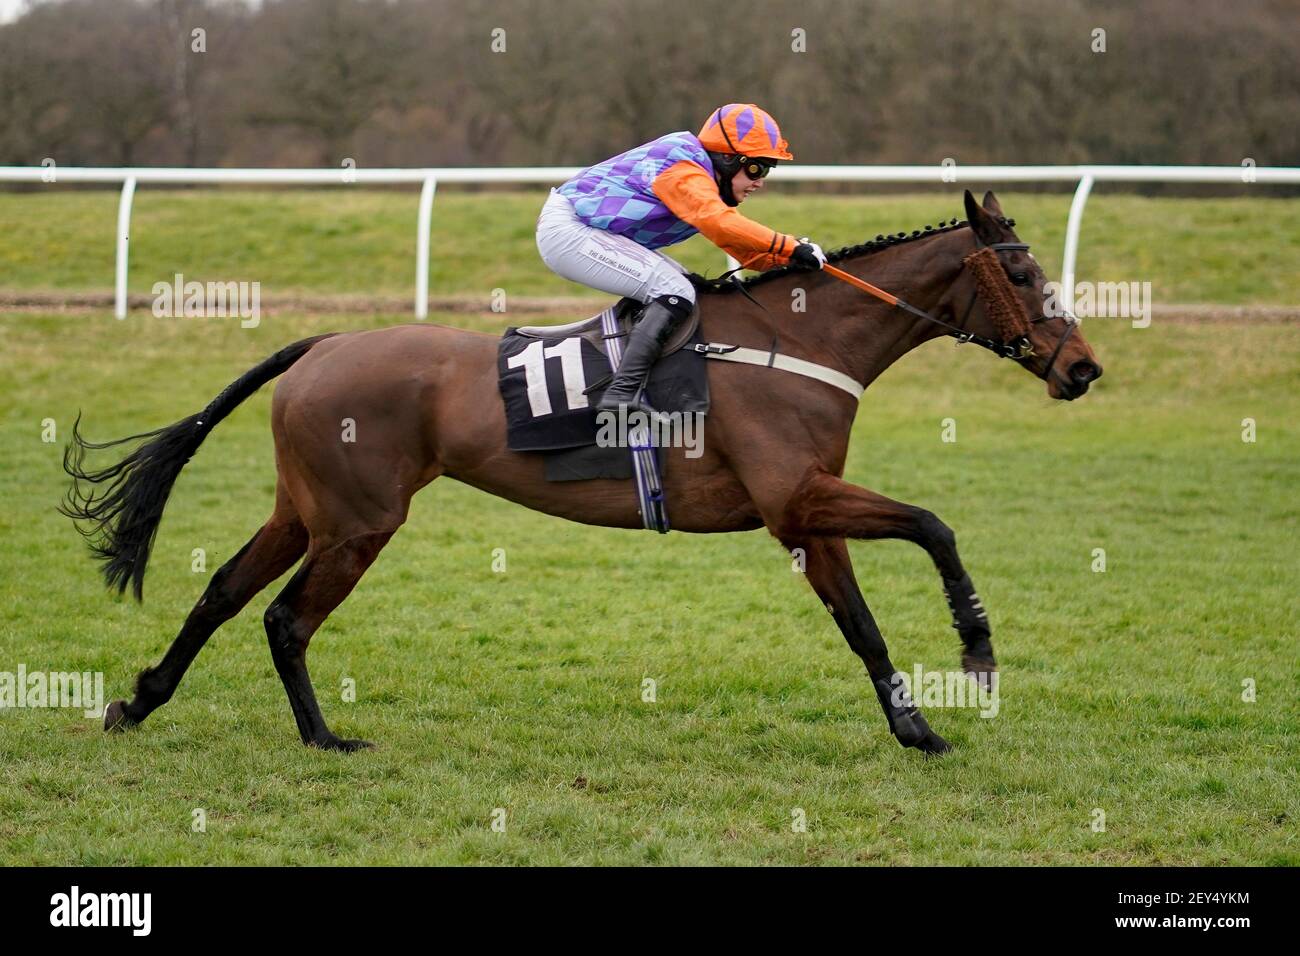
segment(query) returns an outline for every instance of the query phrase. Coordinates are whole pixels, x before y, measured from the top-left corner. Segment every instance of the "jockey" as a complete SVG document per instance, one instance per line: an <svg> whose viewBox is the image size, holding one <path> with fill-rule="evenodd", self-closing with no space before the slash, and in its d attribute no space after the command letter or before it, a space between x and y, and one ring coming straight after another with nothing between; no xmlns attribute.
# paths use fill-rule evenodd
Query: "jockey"
<svg viewBox="0 0 1300 956"><path fill-rule="evenodd" d="M763 180L778 161L793 159L774 119L756 105L742 103L725 105L713 112L698 135L685 131L670 133L586 169L550 193L538 220L536 240L543 262L561 276L611 294L630 297L644 304L640 320L634 325L615 376L598 404L598 409L615 409L622 404L641 409L640 392L666 341L694 309L695 292L683 266L657 249L683 241L699 232L747 268L760 271L787 264L818 270L827 259L817 244L777 232L739 214L734 208L763 186Z"/></svg>

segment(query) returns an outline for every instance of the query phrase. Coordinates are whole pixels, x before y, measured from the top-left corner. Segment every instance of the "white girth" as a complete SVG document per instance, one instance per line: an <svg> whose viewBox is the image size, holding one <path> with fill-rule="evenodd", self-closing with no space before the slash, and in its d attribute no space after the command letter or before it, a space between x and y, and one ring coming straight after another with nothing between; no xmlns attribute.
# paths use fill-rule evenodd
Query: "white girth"
<svg viewBox="0 0 1300 956"><path fill-rule="evenodd" d="M859 399L866 388L849 376L834 369L779 353L719 343L710 342L687 346L709 358L779 369L827 383L852 395L855 400Z"/></svg>

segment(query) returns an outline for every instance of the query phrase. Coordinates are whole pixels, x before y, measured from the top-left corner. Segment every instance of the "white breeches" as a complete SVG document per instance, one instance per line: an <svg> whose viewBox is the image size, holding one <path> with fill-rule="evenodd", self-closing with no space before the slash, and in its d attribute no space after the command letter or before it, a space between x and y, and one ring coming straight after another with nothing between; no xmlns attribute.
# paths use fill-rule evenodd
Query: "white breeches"
<svg viewBox="0 0 1300 956"><path fill-rule="evenodd" d="M647 249L629 238L587 225L578 218L568 198L552 189L538 219L536 241L541 258L552 271L565 278L610 294L629 297L644 303L663 295L677 295L694 304L695 291L682 266L670 257L656 250Z"/></svg>

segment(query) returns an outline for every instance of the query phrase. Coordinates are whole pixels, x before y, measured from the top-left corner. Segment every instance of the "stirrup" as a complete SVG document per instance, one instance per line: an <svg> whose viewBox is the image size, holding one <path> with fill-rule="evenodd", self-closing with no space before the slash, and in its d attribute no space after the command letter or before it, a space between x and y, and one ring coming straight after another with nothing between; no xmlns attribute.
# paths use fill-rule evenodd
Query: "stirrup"
<svg viewBox="0 0 1300 956"><path fill-rule="evenodd" d="M633 395L631 402L617 402L614 408L627 408L628 412L639 411L651 418L658 418L665 413L652 406L646 396L645 384Z"/></svg>
<svg viewBox="0 0 1300 956"><path fill-rule="evenodd" d="M630 400L613 402L612 404L605 406L598 404L598 410L605 411L617 411L622 408L626 409L629 414L634 411L643 413L651 418L655 418L664 414L652 406L647 402L645 386L640 386ZM603 395L601 402L606 401Z"/></svg>
<svg viewBox="0 0 1300 956"><path fill-rule="evenodd" d="M624 406L629 411L640 411L647 414L655 414L656 410L645 403L645 386L641 385L635 390L630 399L610 400L610 388L608 387L597 404L598 411L616 411Z"/></svg>
<svg viewBox="0 0 1300 956"><path fill-rule="evenodd" d="M663 346L674 330L687 316L683 312L683 303L677 295L654 298L643 306L638 322L634 322L623 351L618 368L614 373L613 380L602 396L597 407L602 410L615 410L622 404L646 413L654 412L653 408L644 404L644 393L655 365L662 357ZM609 397L612 390L618 395L617 399Z"/></svg>

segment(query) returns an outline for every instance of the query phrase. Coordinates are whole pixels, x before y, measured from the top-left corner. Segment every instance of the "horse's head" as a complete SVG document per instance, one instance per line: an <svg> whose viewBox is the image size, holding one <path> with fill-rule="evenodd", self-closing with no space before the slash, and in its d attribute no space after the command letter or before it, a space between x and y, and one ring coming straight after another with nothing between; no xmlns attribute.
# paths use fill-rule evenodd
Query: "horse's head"
<svg viewBox="0 0 1300 956"><path fill-rule="evenodd" d="M1084 338L1073 315L1046 315L1045 275L1039 263L1018 238L992 192L986 192L982 205L966 190L965 211L976 241L976 249L964 258L961 281L953 288L950 307L964 330L1014 347L1016 361L1046 382L1050 398L1072 400L1084 394L1103 371L1093 351Z"/></svg>

